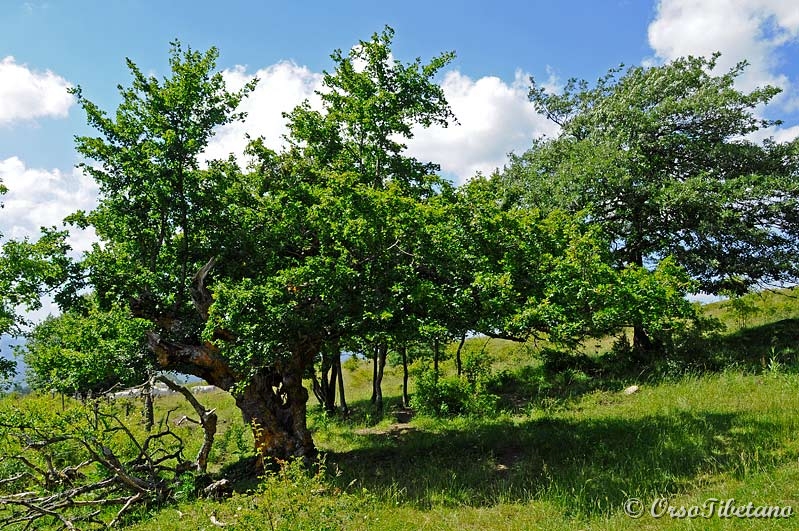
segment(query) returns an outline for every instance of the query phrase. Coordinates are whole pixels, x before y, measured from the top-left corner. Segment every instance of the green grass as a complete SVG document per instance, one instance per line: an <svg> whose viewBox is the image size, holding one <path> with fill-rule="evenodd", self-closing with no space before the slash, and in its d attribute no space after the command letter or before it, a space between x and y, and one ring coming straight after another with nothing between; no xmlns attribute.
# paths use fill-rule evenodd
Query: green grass
<svg viewBox="0 0 799 531"><path fill-rule="evenodd" d="M616 391L592 392L560 407L489 419L456 418L448 420L420 418L398 430L389 418L371 426L360 421L326 419L317 411L312 416L318 445L325 454L326 472L316 477L272 478L253 491L221 502L200 501L154 512L132 530L210 528L210 514L237 529L346 529L702 529L799 528L795 519L775 521L723 520L680 521L647 516L635 521L621 511L625 500L635 496L649 504L659 496L668 496L673 504L700 504L709 498L734 498L741 503L799 506L799 404L796 400L799 376L782 373L751 375L730 372L644 387L631 397Z"/></svg>
<svg viewBox="0 0 799 531"><path fill-rule="evenodd" d="M476 530L799 529L799 516L780 520L709 519L631 518L622 510L627 499L639 498L647 510L655 500L665 496L672 506L700 506L710 498L762 505L792 506L799 513L799 363L793 353L799 344L799 302L773 293L763 298L763 322L745 324L730 314L727 302L707 306L707 312L725 322L728 330L715 347L728 369L680 374L666 378L636 374L580 380L576 377L545 379L535 346L478 338L468 339L463 354L482 352L491 357L496 387L506 393L503 411L489 417L459 417L444 419L417 416L408 424L398 423L393 413L400 408L401 367L387 367L384 382L386 409L381 416L370 407L371 367L368 361L347 360L343 370L351 412L347 418L327 416L312 398L309 404L309 421L324 464L311 474L294 465L281 473L256 480L235 474L248 469L251 439L228 394L200 395L205 405L218 408L221 422L211 470L238 476L237 493L225 500L192 500L161 508L142 508L130 518L132 531L217 529L210 517L227 524L225 529L258 530ZM600 359L610 340L584 349L592 359ZM161 398L157 403L161 412L176 406L177 398ZM454 371L452 345L442 366L449 375ZM638 393L623 395L623 388L633 383L640 386Z"/></svg>

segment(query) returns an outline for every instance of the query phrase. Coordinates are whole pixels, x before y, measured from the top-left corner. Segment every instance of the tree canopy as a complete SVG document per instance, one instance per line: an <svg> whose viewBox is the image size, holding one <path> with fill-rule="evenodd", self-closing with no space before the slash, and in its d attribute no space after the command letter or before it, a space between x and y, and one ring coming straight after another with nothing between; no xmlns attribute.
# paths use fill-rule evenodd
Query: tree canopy
<svg viewBox="0 0 799 531"><path fill-rule="evenodd" d="M117 385L128 386L140 384L148 378L148 368L153 366L150 353L146 346L145 332L151 327L147 320L133 318L127 308L115 307L107 311L101 311L95 299L89 298L83 310L73 309L56 317L50 316L37 326L29 333L23 350L25 363L28 367L28 382L32 388L69 394L103 393Z"/></svg>
<svg viewBox="0 0 799 531"><path fill-rule="evenodd" d="M413 340L445 341L473 332L519 340L540 336L569 345L638 324L654 334L670 330L693 314L684 296L694 285L674 260L663 260L652 272L638 263L616 264L612 246L618 237L595 224L595 214L555 207L518 208L507 201L503 180L478 178L458 187L436 175L439 166L407 155L404 144L416 127L451 123L454 118L435 76L453 57L452 53L406 63L394 59L391 50L393 31L389 27L345 52L333 52L334 69L324 75L318 110L306 102L288 114L287 148L277 153L257 138L247 147L253 163L245 171L231 158L202 165L199 159L217 127L244 117L236 108L254 85L229 93L215 64L215 48L203 53L172 43L169 77L146 77L130 59L131 87L119 89L123 101L112 114L100 109L77 88L73 90L98 136L77 137L77 149L88 160L82 167L100 183L100 199L95 211L72 214L70 222L94 228L100 241L77 263L63 262L69 277L58 297L68 312L41 325L32 335L28 353L40 384L87 390L141 378L141 369L152 367L194 375L232 393L246 422L253 426L258 455L282 459L315 453L306 422L307 391L302 382L318 358L339 354L341 348L367 345L375 354L377 405L380 401L379 376L389 346L400 349ZM135 337L146 334L148 352Z"/></svg>
<svg viewBox="0 0 799 531"><path fill-rule="evenodd" d="M587 212L591 220L599 224L611 239L617 264L654 264L670 255L699 282L699 289L709 293L740 292L760 283L778 283L796 279L797 240L792 215L796 202L797 142L782 144L770 140L756 141L753 136L780 122L761 118L759 108L780 93L776 87L762 87L746 93L734 85L746 67L745 61L722 73L716 73L718 55L709 58L685 57L660 66L612 69L593 86L584 81L570 80L559 94L549 93L533 79L529 97L536 109L562 128L556 137L537 139L529 151L513 157L501 176L509 202L541 208Z"/></svg>
<svg viewBox="0 0 799 531"><path fill-rule="evenodd" d="M66 232L53 229L45 229L38 241L32 242L28 239L6 241L0 249L0 335L20 336L32 323L23 314L40 309L42 305L42 296L53 293L60 289L74 271L73 267L67 253L70 249L66 241ZM0 359L0 382L12 378L16 372L16 363L9 359Z"/></svg>

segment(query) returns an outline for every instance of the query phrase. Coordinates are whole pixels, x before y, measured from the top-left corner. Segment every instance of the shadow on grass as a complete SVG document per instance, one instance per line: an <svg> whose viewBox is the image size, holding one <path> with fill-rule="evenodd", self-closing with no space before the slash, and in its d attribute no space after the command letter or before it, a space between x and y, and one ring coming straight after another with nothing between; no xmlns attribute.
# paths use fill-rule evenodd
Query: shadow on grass
<svg viewBox="0 0 799 531"><path fill-rule="evenodd" d="M731 333L682 340L682 346L673 348L671 353L648 354L646 359L637 357L633 351L623 352L612 351L597 357L554 351L541 367L523 367L507 374L506 381L499 381L499 394L524 394L534 399L553 399L574 398L596 390L621 390L627 385L644 381L653 384L686 376L716 373L733 368L754 373L777 368L784 372L799 372L799 319L786 319L775 322L741 329Z"/></svg>
<svg viewBox="0 0 799 531"><path fill-rule="evenodd" d="M723 337L720 343L722 351L728 352L733 360L751 366L766 366L770 361L775 360L782 364L789 365L799 365L799 319L785 319L776 322L754 327L745 328Z"/></svg>
<svg viewBox="0 0 799 531"><path fill-rule="evenodd" d="M344 486L354 481L392 503L408 503L424 508L439 504L448 505L489 506L497 503L544 499L563 506L564 510L575 516L614 512L630 497L650 498L679 491L698 484L711 474L726 474L741 478L753 471L770 469L777 463L778 429L769 423L737 418L734 414L680 412L669 416L652 416L636 419L569 420L554 418L535 420L520 424L509 421L485 422L459 428L428 431L410 428L403 430L360 434L364 448L349 452L328 454L327 462L338 466L342 472L338 480Z"/></svg>

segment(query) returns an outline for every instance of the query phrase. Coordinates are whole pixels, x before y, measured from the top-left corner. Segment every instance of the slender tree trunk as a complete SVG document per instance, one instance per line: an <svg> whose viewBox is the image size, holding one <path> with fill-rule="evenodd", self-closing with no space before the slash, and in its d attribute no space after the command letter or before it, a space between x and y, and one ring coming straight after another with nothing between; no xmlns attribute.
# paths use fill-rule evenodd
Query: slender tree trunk
<svg viewBox="0 0 799 531"><path fill-rule="evenodd" d="M377 365L376 367L377 371L375 381L374 390L376 399L375 400L375 406L378 411L382 413L383 407L382 382L386 361L387 352L388 348L386 342L381 342L378 346L376 354L377 354Z"/></svg>
<svg viewBox="0 0 799 531"><path fill-rule="evenodd" d="M313 391L317 399L326 412L330 414L335 413L337 381L340 370L340 355L337 342L327 350L323 352L321 362L320 375L318 379L314 370L312 377L313 387ZM339 356L338 361L336 356Z"/></svg>
<svg viewBox="0 0 799 531"><path fill-rule="evenodd" d="M329 372L330 374L328 384L328 391L325 408L328 414L334 414L336 410L335 404L336 394L336 386L338 374L335 363L335 358L330 359L330 367Z"/></svg>
<svg viewBox="0 0 799 531"><path fill-rule="evenodd" d="M378 344L374 344L372 348L373 371L372 388L372 394L370 400L371 404L375 404L377 399L377 389L378 367L378 356L379 348Z"/></svg>
<svg viewBox="0 0 799 531"><path fill-rule="evenodd" d="M345 390L343 378L343 374L341 360L341 354L339 353L334 357L335 369L338 375L338 383L339 389L340 403L342 414L346 416L349 412L345 397Z"/></svg>
<svg viewBox="0 0 799 531"><path fill-rule="evenodd" d="M434 382L436 386L438 382L439 370L439 354L440 342L437 336L434 340L434 346L433 350L434 358Z"/></svg>
<svg viewBox="0 0 799 531"><path fill-rule="evenodd" d="M154 408L152 392L153 392L152 386L148 383L143 387L144 408L145 424L145 428L148 432L151 431L154 425Z"/></svg>
<svg viewBox="0 0 799 531"><path fill-rule="evenodd" d="M401 355L402 359L403 371L402 403L404 408L409 408L410 404L408 392L408 382L409 376L407 354L407 347L404 343L400 348Z"/></svg>
<svg viewBox="0 0 799 531"><path fill-rule="evenodd" d="M320 385L322 397L320 401L326 412L331 414L335 412L335 396L336 392L335 381L336 375L334 371L334 365L332 353L325 348L322 353L321 362L321 380Z"/></svg>
<svg viewBox="0 0 799 531"><path fill-rule="evenodd" d="M325 396L321 386L319 378L318 378L315 370L313 370L311 374L312 390L320 406L324 407L325 401Z"/></svg>
<svg viewBox="0 0 799 531"><path fill-rule="evenodd" d="M465 343L466 337L466 333L463 333L456 351L456 361L457 375L460 377L462 373L462 364L461 355L462 349Z"/></svg>
<svg viewBox="0 0 799 531"><path fill-rule="evenodd" d="M327 406L330 388L329 381L329 372L330 364L329 357L324 351L322 355L321 366L321 373L320 377L321 381L321 387L323 399L323 406Z"/></svg>

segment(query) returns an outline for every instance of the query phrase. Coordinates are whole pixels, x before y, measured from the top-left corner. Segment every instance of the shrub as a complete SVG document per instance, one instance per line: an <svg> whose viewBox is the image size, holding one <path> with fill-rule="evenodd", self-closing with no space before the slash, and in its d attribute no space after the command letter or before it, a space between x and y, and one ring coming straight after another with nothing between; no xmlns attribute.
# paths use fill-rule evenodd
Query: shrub
<svg viewBox="0 0 799 531"><path fill-rule="evenodd" d="M483 356L469 356L464 361L464 376L437 376L430 367L424 367L416 377L416 390L412 398L412 407L423 414L439 417L448 417L460 415L470 415L481 416L496 412L498 397L487 390L487 382L491 379L490 364Z"/></svg>
<svg viewBox="0 0 799 531"><path fill-rule="evenodd" d="M542 349L540 355L543 361L543 371L546 376L551 377L572 371L588 374L596 373L598 367L597 363L586 355L581 353L574 353L560 349L551 348L547 347Z"/></svg>

